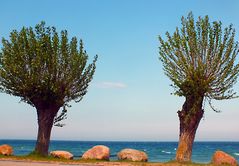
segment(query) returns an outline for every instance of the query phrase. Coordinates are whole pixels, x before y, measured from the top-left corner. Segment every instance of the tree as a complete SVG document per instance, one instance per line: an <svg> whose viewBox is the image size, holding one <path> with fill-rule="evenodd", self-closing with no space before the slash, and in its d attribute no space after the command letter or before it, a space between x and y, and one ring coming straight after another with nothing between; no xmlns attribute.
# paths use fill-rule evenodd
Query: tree
<svg viewBox="0 0 239 166"><path fill-rule="evenodd" d="M87 92L88 86L92 79L95 71L97 58L96 56L91 64L87 64L88 56L84 49L82 40L80 40L79 49L77 38L73 37L69 43L66 30L62 31L59 36L55 27L46 27L44 22L42 22L34 27L35 29L31 27L27 28L23 27L20 32L13 30L10 34L10 39L8 40L3 38L2 41L3 46L0 55L0 87L2 92L19 97L25 102L36 108L38 121L38 134L35 149L35 153L42 155L48 155L48 151L51 131L54 121L57 122L62 118L61 115L57 120L57 113L61 107L65 108L70 101L79 102ZM65 113L63 110L63 117Z"/></svg>
<svg viewBox="0 0 239 166"><path fill-rule="evenodd" d="M210 107L212 99L218 100L229 99L236 97L232 88L237 79L239 70L239 64L236 64L237 57L238 51L239 53L238 43L234 41L235 31L231 25L222 30L222 22L216 21L210 24L208 15L203 18L199 17L198 21L194 22L193 14L190 12L187 18L182 17L181 21L182 27L177 29L171 36L169 32L166 32L166 40L159 36L160 45L159 50L160 59L162 63L165 73L173 83L174 93L176 95L185 97L185 101L182 107L182 111L177 111L180 123L180 127L179 142L176 155L176 160L180 162L183 161L190 161L191 159L192 149L195 136L200 121L204 114L204 103L208 100Z"/></svg>

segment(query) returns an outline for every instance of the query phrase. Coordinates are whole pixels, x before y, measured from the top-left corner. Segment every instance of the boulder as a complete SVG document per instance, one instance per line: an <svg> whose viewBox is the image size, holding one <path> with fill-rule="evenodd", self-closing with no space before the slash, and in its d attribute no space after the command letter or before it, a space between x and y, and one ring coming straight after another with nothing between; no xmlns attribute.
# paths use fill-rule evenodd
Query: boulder
<svg viewBox="0 0 239 166"><path fill-rule="evenodd" d="M237 160L235 158L228 154L222 151L216 151L213 156L212 159L212 163L215 165L221 165L226 164L232 166L237 166L238 164L237 165Z"/></svg>
<svg viewBox="0 0 239 166"><path fill-rule="evenodd" d="M143 162L148 161L148 157L146 153L145 152L133 149L124 149L120 151L117 155L119 160L124 160L135 161L139 161Z"/></svg>
<svg viewBox="0 0 239 166"><path fill-rule="evenodd" d="M0 148L0 155L7 155L5 156L13 155L13 149L10 145L4 144L5 145L1 145Z"/></svg>
<svg viewBox="0 0 239 166"><path fill-rule="evenodd" d="M73 154L69 153L71 152L65 151L54 151L50 152L50 155L56 158L69 159L67 160L72 159L73 159Z"/></svg>
<svg viewBox="0 0 239 166"><path fill-rule="evenodd" d="M83 154L82 159L89 159L104 160L109 160L110 154L110 149L106 146L100 145L96 145L98 146L95 146L90 149Z"/></svg>

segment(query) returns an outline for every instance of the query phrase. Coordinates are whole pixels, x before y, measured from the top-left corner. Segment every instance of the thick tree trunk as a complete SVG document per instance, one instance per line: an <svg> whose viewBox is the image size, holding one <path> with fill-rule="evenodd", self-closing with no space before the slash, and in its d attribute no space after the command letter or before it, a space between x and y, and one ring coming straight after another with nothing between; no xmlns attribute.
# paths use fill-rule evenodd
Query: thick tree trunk
<svg viewBox="0 0 239 166"><path fill-rule="evenodd" d="M59 109L60 108L52 107L54 108L42 109L37 109L38 123L38 133L37 140L35 148L35 153L36 153L43 156L47 156L48 154L49 145L51 132L54 120L54 118Z"/></svg>
<svg viewBox="0 0 239 166"><path fill-rule="evenodd" d="M204 111L202 108L203 98L203 96L195 98L190 96L191 97L186 97L186 100L181 111L178 111L178 114L180 122L180 129L179 142L177 151L176 156L176 160L179 162L186 162L191 161L192 150L195 136L196 132L197 129L201 119L203 117Z"/></svg>

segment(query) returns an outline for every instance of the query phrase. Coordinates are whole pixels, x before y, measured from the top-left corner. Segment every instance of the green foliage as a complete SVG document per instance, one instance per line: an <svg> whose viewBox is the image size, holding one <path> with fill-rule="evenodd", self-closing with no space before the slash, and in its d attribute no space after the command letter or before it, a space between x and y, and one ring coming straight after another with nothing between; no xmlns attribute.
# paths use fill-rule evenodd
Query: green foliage
<svg viewBox="0 0 239 166"><path fill-rule="evenodd" d="M15 30L11 32L9 40L3 38L2 40L3 46L0 55L0 87L1 91L11 95L17 96L21 98L21 100L39 109L48 109L52 107L61 107L73 100L77 102L80 101L87 92L88 86L93 77L96 67L97 55L94 59L92 64L87 65L88 55L84 49L82 40L80 40L78 49L78 42L76 37L74 37L68 42L68 35L66 30L62 31L58 34L55 27L46 27L44 22L39 23L41 24L36 25L35 29L31 27L27 28L23 27L19 32Z"/></svg>
<svg viewBox="0 0 239 166"><path fill-rule="evenodd" d="M207 15L203 18L199 17L197 22L194 21L193 15L190 11L187 18L182 17L181 21L182 27L176 29L172 36L169 32L166 32L167 41L160 36L159 37L160 45L159 49L160 59L162 62L165 73L173 83L173 87L175 88L175 94L181 96L190 97L188 96L200 97L204 97L211 102L211 99L221 100L226 99L230 99L236 97L232 88L237 79L239 71L239 65L237 59L237 55L239 51L238 42L234 42L235 30L231 25L222 30L222 23L216 21L212 23L209 22L209 18Z"/></svg>

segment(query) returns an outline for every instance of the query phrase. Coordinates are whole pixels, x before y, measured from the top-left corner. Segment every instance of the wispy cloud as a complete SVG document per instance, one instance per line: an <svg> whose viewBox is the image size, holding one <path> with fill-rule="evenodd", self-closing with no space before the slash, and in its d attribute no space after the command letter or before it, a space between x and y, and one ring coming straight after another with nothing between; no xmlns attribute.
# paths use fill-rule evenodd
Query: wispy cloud
<svg viewBox="0 0 239 166"><path fill-rule="evenodd" d="M122 89L127 87L127 85L123 83L119 82L99 82L101 83L97 83L96 86L96 87L100 88L109 89Z"/></svg>

